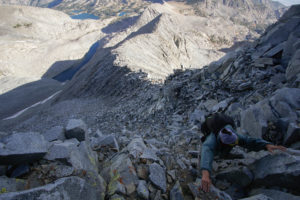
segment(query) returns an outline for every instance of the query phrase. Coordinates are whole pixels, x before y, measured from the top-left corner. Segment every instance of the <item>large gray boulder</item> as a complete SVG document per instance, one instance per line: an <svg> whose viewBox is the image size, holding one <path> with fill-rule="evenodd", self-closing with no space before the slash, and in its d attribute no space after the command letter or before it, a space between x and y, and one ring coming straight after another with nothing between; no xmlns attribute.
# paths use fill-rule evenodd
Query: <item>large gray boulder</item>
<svg viewBox="0 0 300 200"><path fill-rule="evenodd" d="M291 200L299 200L300 198L299 196L297 196L284 192L278 190L270 189L257 189L253 190L249 193L252 195L262 194L267 196L273 199L274 200L282 200L286 199Z"/></svg>
<svg viewBox="0 0 300 200"><path fill-rule="evenodd" d="M298 76L296 75L300 73L300 66L299 68L300 62L300 49L298 49L294 54L288 65L288 68L286 70L286 77L288 80L293 79L291 78ZM300 42L300 39L299 40Z"/></svg>
<svg viewBox="0 0 300 200"><path fill-rule="evenodd" d="M241 112L241 128L245 130L247 132L253 137L260 138L266 133L267 129L268 126L267 121L275 121L276 119L269 104L268 100L264 100L254 105L252 105L247 109Z"/></svg>
<svg viewBox="0 0 300 200"><path fill-rule="evenodd" d="M232 167L230 168L225 170L217 174L216 178L219 179L224 179L236 185L237 186L246 187L252 183L254 177L253 176L252 172L246 167L238 167L232 168Z"/></svg>
<svg viewBox="0 0 300 200"><path fill-rule="evenodd" d="M81 142L79 145L79 142L75 139L70 139L72 140L67 140L64 142L57 142L52 145L48 153L45 157L45 159L50 160L57 160L65 162L69 164L73 167L78 170L82 170L98 172L98 158L96 152L92 151L90 147L88 146L86 142Z"/></svg>
<svg viewBox="0 0 300 200"><path fill-rule="evenodd" d="M29 132L27 133L16 133L6 137L1 140L0 145L0 165L14 165L24 163L30 163L40 159L47 153L49 143L45 140L43 136L38 133Z"/></svg>
<svg viewBox="0 0 300 200"><path fill-rule="evenodd" d="M274 155L268 155L264 157L257 161L250 167L254 175L254 179L253 184L256 186L275 186L292 189L298 191L299 191L300 187L299 183L300 179L300 161L299 156L295 156L285 153L278 153Z"/></svg>
<svg viewBox="0 0 300 200"><path fill-rule="evenodd" d="M241 128L248 132L251 136L255 137L260 138L266 133L268 126L268 122L276 122L279 118L283 118L287 119L292 122L295 122L298 118L296 111L300 109L300 89L296 88L282 88L275 91L272 97L263 100L254 105L252 105L241 113Z"/></svg>
<svg viewBox="0 0 300 200"><path fill-rule="evenodd" d="M294 144L292 143L296 143L300 141L300 129L299 125L298 125L295 123L289 123L289 124L286 134L284 136L284 144L289 145Z"/></svg>
<svg viewBox="0 0 300 200"><path fill-rule="evenodd" d="M79 141L84 141L86 138L87 129L87 125L80 119L70 119L66 127L65 133L65 137L68 139L75 138Z"/></svg>
<svg viewBox="0 0 300 200"><path fill-rule="evenodd" d="M300 109L300 89L298 88L282 88L277 90L276 90L274 94L270 99L270 104L280 118L286 118L290 120L291 121L296 121L298 118L296 111Z"/></svg>
<svg viewBox="0 0 300 200"><path fill-rule="evenodd" d="M150 172L149 178L151 182L165 193L167 188L166 179L166 175L165 171L159 164L155 163L154 163L150 165L149 166L149 174Z"/></svg>
<svg viewBox="0 0 300 200"><path fill-rule="evenodd" d="M108 184L109 186L108 190L111 191L117 191L117 187L116 189L115 186L119 185L113 182L119 182L123 184L125 186L127 195L129 195L136 191L136 186L138 183L138 176L137 176L135 168L132 163L128 155L129 154L121 153L120 154L116 154L112 159L108 160L106 164L104 164L105 167L107 163L107 167L104 168L101 172L102 177L103 177ZM114 188L109 188L112 187Z"/></svg>
<svg viewBox="0 0 300 200"><path fill-rule="evenodd" d="M59 160L64 161L64 162L68 160L70 156L72 151L76 150L76 149L79 144L80 143L76 140L78 139L71 139L63 142L59 141L55 142L53 142L48 152L45 156L45 159L50 160Z"/></svg>
<svg viewBox="0 0 300 200"><path fill-rule="evenodd" d="M63 200L67 199L78 200L86 199L93 200L104 199L103 193L98 188L91 185L83 179L78 177L70 177L64 178L58 180L51 184L36 188L19 192L12 192L8 193L0 194L0 200L22 200L26 199L35 200L39 200L44 199L42 200L50 199Z"/></svg>

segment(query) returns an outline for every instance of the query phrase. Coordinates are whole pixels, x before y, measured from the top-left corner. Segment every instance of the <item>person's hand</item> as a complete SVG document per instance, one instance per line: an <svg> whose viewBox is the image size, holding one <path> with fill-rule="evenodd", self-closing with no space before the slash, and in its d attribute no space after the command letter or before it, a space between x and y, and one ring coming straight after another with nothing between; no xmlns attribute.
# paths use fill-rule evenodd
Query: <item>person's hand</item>
<svg viewBox="0 0 300 200"><path fill-rule="evenodd" d="M209 192L210 190L211 181L209 171L207 170L202 170L202 181L201 179L202 190L206 192Z"/></svg>
<svg viewBox="0 0 300 200"><path fill-rule="evenodd" d="M282 151L286 151L286 147L282 146L272 145L273 144L268 144L267 143L266 148L270 153L274 153L274 150L278 150L277 149Z"/></svg>

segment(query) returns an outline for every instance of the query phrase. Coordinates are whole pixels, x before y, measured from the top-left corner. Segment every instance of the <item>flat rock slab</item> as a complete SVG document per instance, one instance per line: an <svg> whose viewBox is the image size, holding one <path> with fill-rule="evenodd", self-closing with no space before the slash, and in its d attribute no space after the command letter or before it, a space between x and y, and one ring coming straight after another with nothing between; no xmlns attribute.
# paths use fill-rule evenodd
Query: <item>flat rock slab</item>
<svg viewBox="0 0 300 200"><path fill-rule="evenodd" d="M6 137L1 140L0 147L0 165L15 165L25 163L30 163L40 159L47 153L49 143L45 140L43 136L38 133L29 132L27 133L16 133Z"/></svg>
<svg viewBox="0 0 300 200"><path fill-rule="evenodd" d="M166 191L166 175L165 171L159 164L155 163L149 165L149 170L150 174L149 177L151 182L165 193Z"/></svg>
<svg viewBox="0 0 300 200"><path fill-rule="evenodd" d="M50 184L40 187L32 189L19 192L12 192L8 193L0 194L0 200L19 200L30 199L34 200L41 199L45 200L48 199L63 200L65 199L80 200L84 199L95 200L101 199L101 195L95 188L88 184L85 180L78 177L70 177L66 178L63 178L56 181L52 184Z"/></svg>

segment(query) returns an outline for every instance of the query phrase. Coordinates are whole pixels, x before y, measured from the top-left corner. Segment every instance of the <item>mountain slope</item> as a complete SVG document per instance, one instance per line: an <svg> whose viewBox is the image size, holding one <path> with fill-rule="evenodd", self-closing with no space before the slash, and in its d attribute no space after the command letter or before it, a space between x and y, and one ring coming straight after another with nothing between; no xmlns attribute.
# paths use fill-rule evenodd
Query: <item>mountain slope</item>
<svg viewBox="0 0 300 200"><path fill-rule="evenodd" d="M149 80L158 81L162 81L176 69L200 68L219 58L225 54L222 48L227 48L234 44L234 42L243 40L249 34L255 35L255 33L249 33L245 27L236 25L229 21L223 21L219 18L215 18L208 22L206 18L193 16L186 16L178 13L174 7L166 3L163 5L158 4L148 7L135 24L122 33L117 33L107 41L103 48L99 48L96 54L88 64L78 73L78 77L71 80L78 84L70 83L70 87L81 88L79 92L77 89L68 89L69 92L79 95L84 91L81 85L83 84L86 90L94 90L91 84L97 82L98 86L104 84L113 74L110 70L122 71L127 74L127 70L134 72L139 72L146 73ZM96 93L101 93L98 88ZM232 36L232 32L238 33ZM107 78L98 78L103 76ZM104 89L109 90L109 88Z"/></svg>
<svg viewBox="0 0 300 200"><path fill-rule="evenodd" d="M81 59L89 49L91 45L103 37L103 35L100 29L108 24L110 21L81 21L73 20L67 15L61 12L49 9L43 8L16 6L0 6L0 16L1 20L0 29L0 77L6 77L10 76L22 78L31 78L35 80L42 77L51 77L63 71L73 63L77 63L76 59ZM52 65L51 71L48 71Z"/></svg>
<svg viewBox="0 0 300 200"><path fill-rule="evenodd" d="M201 69L177 70L165 79L164 83L157 83L148 78L147 74L114 64L119 48L133 40L141 41L141 35L146 38L155 33L161 37L176 33L175 27L170 26L164 34L162 28L172 21L176 24L181 21L170 13L162 13L132 32L131 38L125 34L117 37L118 42L108 42L100 48L92 60L77 73L64 89L62 96L46 106L30 118L9 123L5 120L0 120L1 142L1 165L6 165L31 161L33 165L26 165L26 174L22 177L25 184L14 188L9 186L9 191L0 195L0 199L23 199L36 196L51 198L63 195L80 200L83 193L91 200L111 198L137 199L146 197L171 200L174 196L186 199L237 199L250 198L258 199L276 196L281 199L299 199L299 189L300 167L299 151L300 87L300 6L293 6L280 20L273 25L250 47L237 50L228 54L221 59ZM237 133L267 140L275 144L281 144L288 147L287 151L270 153L266 151L252 152L236 145L233 149L229 159L220 156L214 160L212 175L214 176L212 190L208 193L201 192L199 174L199 150L202 146L200 126L206 116L215 112L223 112L234 118ZM74 191L74 182L81 184L81 190ZM21 181L10 178L12 186ZM11 173L7 172L1 179L7 180ZM260 195L252 197L253 193Z"/></svg>

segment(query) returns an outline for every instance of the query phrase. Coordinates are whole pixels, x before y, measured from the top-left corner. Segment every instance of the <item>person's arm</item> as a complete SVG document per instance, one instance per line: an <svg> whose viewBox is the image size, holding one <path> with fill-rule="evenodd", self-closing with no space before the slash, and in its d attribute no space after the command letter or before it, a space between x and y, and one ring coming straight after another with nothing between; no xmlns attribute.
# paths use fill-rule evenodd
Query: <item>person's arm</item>
<svg viewBox="0 0 300 200"><path fill-rule="evenodd" d="M238 138L238 145L248 149L251 151L255 151L266 150L266 145L271 144L271 143L264 140L263 139L253 138L245 135L237 134Z"/></svg>
<svg viewBox="0 0 300 200"><path fill-rule="evenodd" d="M201 181L202 185L202 189L206 192L208 192L211 184L210 174L212 169L212 164L216 147L217 144L215 135L212 132L206 139L202 146L201 155L201 168L202 177Z"/></svg>
<svg viewBox="0 0 300 200"><path fill-rule="evenodd" d="M286 151L286 148L282 146L274 145L269 142L262 139L254 138L249 137L244 135L238 134L237 133L239 140L239 145L250 150L250 151L254 151L267 150L272 153L273 153L273 151L277 149L282 151Z"/></svg>

